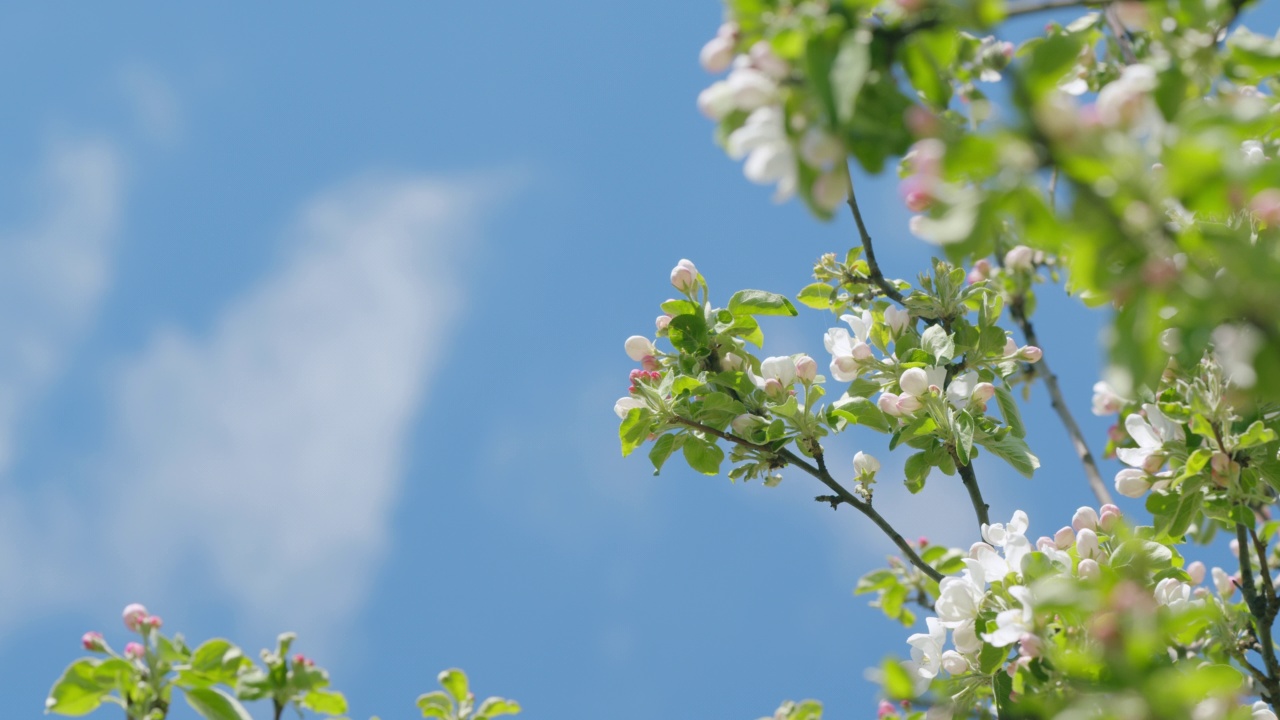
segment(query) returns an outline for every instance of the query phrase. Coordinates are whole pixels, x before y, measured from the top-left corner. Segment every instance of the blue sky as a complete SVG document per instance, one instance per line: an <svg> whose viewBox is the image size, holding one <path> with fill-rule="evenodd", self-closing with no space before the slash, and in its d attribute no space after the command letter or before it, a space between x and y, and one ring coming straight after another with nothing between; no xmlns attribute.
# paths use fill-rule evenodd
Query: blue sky
<svg viewBox="0 0 1280 720"><path fill-rule="evenodd" d="M227 635L253 652L292 629L348 696L354 717L415 717L414 700L446 666L465 667L478 691L517 698L530 718L760 718L787 698L821 698L834 718L874 713L874 688L862 675L888 651L906 654L906 635L849 592L861 574L880 565L889 546L862 517L813 503L818 486L794 472L776 489L699 476L675 463L653 478L643 457L620 458L612 403L627 387L624 338L651 330L675 260L694 259L720 298L747 286L793 293L806 284L812 261L855 240L850 221L814 222L797 203L777 206L716 148L692 101L707 82L696 53L720 22L716 2L406 3L376 7L293 2L215 10L159 4L6 7L0 29L7 113L0 113L0 631L0 704L22 717L39 715L47 689L89 628L122 645L119 609L139 600L193 639ZM1035 534L1050 534L1091 497L1039 387L1026 411L1043 470L1030 482L993 463L978 464L996 518L1026 507ZM975 534L957 480L938 477L915 499L887 479L902 460L887 455L883 436L847 434L830 445L833 467L865 448L886 462L878 504L907 534L967 545ZM1040 301L1045 350L1096 450L1108 423L1087 413L1102 319L1051 290ZM892 179L858 184L883 265L892 276L914 277L932 250L909 236ZM807 351L820 358L828 317L809 311L766 326L773 355Z"/></svg>

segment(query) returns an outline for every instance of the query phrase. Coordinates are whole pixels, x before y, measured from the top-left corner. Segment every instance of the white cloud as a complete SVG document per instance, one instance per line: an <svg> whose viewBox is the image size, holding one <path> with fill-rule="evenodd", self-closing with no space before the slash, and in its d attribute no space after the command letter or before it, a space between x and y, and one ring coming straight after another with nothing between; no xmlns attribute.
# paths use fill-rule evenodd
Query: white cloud
<svg viewBox="0 0 1280 720"><path fill-rule="evenodd" d="M34 503L10 479L20 420L59 377L91 322L110 283L113 247L124 195L124 173L118 152L108 141L61 139L51 143L34 186L33 216L24 228L0 232L0 574L8 580L0 585L0 609L13 610L59 594L81 582L76 573L51 561L53 557L77 556L75 518L63 502ZM55 492L41 487L44 498L53 499Z"/></svg>
<svg viewBox="0 0 1280 720"><path fill-rule="evenodd" d="M154 142L168 145L179 139L182 128L182 114L177 97L171 86L155 69L141 65L132 65L125 68L119 73L118 80L120 86L131 105L135 119L144 135Z"/></svg>
<svg viewBox="0 0 1280 720"><path fill-rule="evenodd" d="M21 411L39 396L65 365L66 357L89 324L110 282L113 239L119 222L124 186L122 164L115 147L102 140L63 140L52 143L43 164L34 200L35 216L26 229L0 233L0 473L12 465L14 428Z"/></svg>
<svg viewBox="0 0 1280 720"><path fill-rule="evenodd" d="M157 333L145 351L124 370L119 387L118 445L111 460L110 500L100 515L108 519L112 570L149 601L192 597L193 587L172 588L174 577L206 576L209 588L236 607L245 626L255 630L294 629L311 634L347 617L360 605L386 546L392 508L400 483L406 436L430 378L444 354L446 334L460 304L454 278L459 248L466 243L476 194L467 188L420 178L361 181L318 198L303 211L280 269L226 308L206 338L171 328ZM146 561L120 561L143 554Z"/></svg>

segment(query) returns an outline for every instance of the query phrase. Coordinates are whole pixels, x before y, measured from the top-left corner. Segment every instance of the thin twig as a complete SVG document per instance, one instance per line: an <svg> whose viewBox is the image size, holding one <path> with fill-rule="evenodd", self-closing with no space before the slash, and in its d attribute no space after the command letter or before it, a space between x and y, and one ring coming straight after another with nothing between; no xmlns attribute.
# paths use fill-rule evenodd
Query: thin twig
<svg viewBox="0 0 1280 720"><path fill-rule="evenodd" d="M1250 525L1247 528L1253 544L1259 559L1259 572L1263 582L1263 598L1265 602L1267 612L1274 617L1278 609L1276 593L1273 581L1271 579L1271 572L1267 558L1267 549L1266 542L1259 537L1254 526Z"/></svg>
<svg viewBox="0 0 1280 720"><path fill-rule="evenodd" d="M1104 12L1104 17L1120 48L1122 56L1126 65L1134 65L1137 61L1128 32L1121 21L1114 5L1108 5Z"/></svg>
<svg viewBox="0 0 1280 720"><path fill-rule="evenodd" d="M1100 504L1112 503L1112 497L1101 475L1094 458L1081 431L1063 397L1057 378L1048 365L1047 358L1042 355L1039 361L1036 374L1042 378L1051 400L1051 405L1059 417L1069 436L1083 466L1090 487ZM1018 294L1010 301L1009 306L1011 315L1021 330L1027 343L1043 349L1039 342L1032 323L1025 313L1024 296Z"/></svg>
<svg viewBox="0 0 1280 720"><path fill-rule="evenodd" d="M671 421L725 440L769 454L799 468L817 479L833 491L839 502L834 502L823 495L822 501L831 502L834 508L841 502L851 506L870 519L887 535L912 564L933 580L940 582L944 576L921 559L914 549L892 526L889 522L867 503L860 500L831 476L824 466L817 467L785 448L776 449L747 440L688 419L675 416Z"/></svg>
<svg viewBox="0 0 1280 720"><path fill-rule="evenodd" d="M1091 2L1087 0L1048 0L1044 2L1019 4L1006 8L1004 17L1009 18L1046 11L1075 7L1090 7L1106 4L1102 2Z"/></svg>
<svg viewBox="0 0 1280 720"><path fill-rule="evenodd" d="M900 305L904 303L904 297L898 289L885 278L879 266L875 256L871 238L863 219L858 205L852 183L852 177L850 172L850 189L847 199L847 203L851 210L857 226L868 265L871 278L884 294L884 295Z"/></svg>
<svg viewBox="0 0 1280 720"><path fill-rule="evenodd" d="M1253 616L1254 633L1260 645L1259 652L1266 668L1266 675L1263 682L1265 688L1264 699L1273 705L1280 700L1280 663L1277 659L1272 636L1272 627L1275 616L1274 607L1269 607L1266 600L1258 594L1249 554L1249 531L1243 523L1236 523L1236 529L1241 575L1240 587L1247 606Z"/></svg>

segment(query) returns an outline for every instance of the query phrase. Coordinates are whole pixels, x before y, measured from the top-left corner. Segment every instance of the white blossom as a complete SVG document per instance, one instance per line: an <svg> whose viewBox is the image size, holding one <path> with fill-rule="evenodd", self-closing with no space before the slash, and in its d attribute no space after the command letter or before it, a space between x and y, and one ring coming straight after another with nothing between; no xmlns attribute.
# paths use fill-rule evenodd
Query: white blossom
<svg viewBox="0 0 1280 720"><path fill-rule="evenodd" d="M1082 506L1076 510L1073 516L1071 527L1078 532L1085 528L1096 530L1098 522L1097 512L1092 507Z"/></svg>
<svg viewBox="0 0 1280 720"><path fill-rule="evenodd" d="M994 632L982 634L983 639L995 647L1006 647L1018 641L1023 635L1031 632L1034 628L1034 616L1031 601L1031 591L1023 586L1013 586L1008 588L1008 592L1020 603L1019 607L1005 610L998 613L995 619L997 628Z"/></svg>
<svg viewBox="0 0 1280 720"><path fill-rule="evenodd" d="M1191 598L1192 590L1190 585L1175 578L1166 578L1158 583L1153 594L1157 604L1169 607L1173 612L1178 612L1198 603Z"/></svg>
<svg viewBox="0 0 1280 720"><path fill-rule="evenodd" d="M979 379L977 371L969 370L953 378L946 388L946 396L950 403L958 410L966 409L970 403L971 397Z"/></svg>
<svg viewBox="0 0 1280 720"><path fill-rule="evenodd" d="M628 396L619 399L614 406L614 412L620 419L624 419L630 410L636 408L642 408L647 406L642 400L633 396Z"/></svg>
<svg viewBox="0 0 1280 720"><path fill-rule="evenodd" d="M905 371L900 378L899 383L904 393L917 398L929 392L931 387L941 387L945 383L946 367L926 367L924 368L911 368Z"/></svg>
<svg viewBox="0 0 1280 720"><path fill-rule="evenodd" d="M884 309L884 321L894 336L900 334L908 325L910 321L910 313L906 310L891 306Z"/></svg>
<svg viewBox="0 0 1280 720"><path fill-rule="evenodd" d="M756 109L750 114L743 125L728 136L726 143L727 153L735 160L746 159L743 167L744 175L751 181L758 184L777 184L774 200L782 202L794 193L798 180L798 169L795 155L784 127L784 117L782 109L776 106L764 106Z"/></svg>
<svg viewBox="0 0 1280 720"><path fill-rule="evenodd" d="M1077 555L1082 559L1090 559L1097 560L1105 556L1105 552L1101 549L1098 537L1094 530L1087 528L1083 528L1077 532L1076 543Z"/></svg>
<svg viewBox="0 0 1280 720"><path fill-rule="evenodd" d="M1031 248L1024 245L1018 245L1007 252L1004 259L1004 264L1007 269L1014 270L1032 270L1034 266L1034 252Z"/></svg>
<svg viewBox="0 0 1280 720"><path fill-rule="evenodd" d="M639 362L643 361L645 357L651 357L657 352L653 344L647 337L635 335L630 337L625 341L624 348L628 357L634 361Z"/></svg>
<svg viewBox="0 0 1280 720"><path fill-rule="evenodd" d="M672 285L677 289L683 292L692 292L697 286L698 272L695 265L687 259L681 259L673 269L670 274L670 280Z"/></svg>
<svg viewBox="0 0 1280 720"><path fill-rule="evenodd" d="M1110 384L1104 381L1099 381L1093 386L1092 409L1093 414L1099 416L1114 414L1120 411L1127 402Z"/></svg>
<svg viewBox="0 0 1280 720"><path fill-rule="evenodd" d="M982 642L977 636L974 621L970 620L957 626L952 629L952 640L955 647L958 652L968 657L973 657L982 650Z"/></svg>
<svg viewBox="0 0 1280 720"><path fill-rule="evenodd" d="M830 366L831 373L836 380L842 382L850 382L857 378L863 361L871 359L872 355L870 347L864 342L853 336L843 328L831 328L824 336L824 345L833 357Z"/></svg>
<svg viewBox="0 0 1280 720"><path fill-rule="evenodd" d="M1251 720L1277 720L1277 716L1265 701L1260 700L1251 705Z"/></svg>
<svg viewBox="0 0 1280 720"><path fill-rule="evenodd" d="M1126 497L1135 498L1140 498L1150 490L1153 485L1144 470L1133 468L1127 468L1118 472L1115 478L1115 487L1118 493Z"/></svg>
<svg viewBox="0 0 1280 720"><path fill-rule="evenodd" d="M1142 406L1147 419L1136 413L1130 415L1126 418L1125 426L1128 433L1138 444L1139 448L1121 448L1117 450L1117 455L1121 461L1135 468L1142 468L1150 472L1155 472L1163 462L1163 458L1158 454L1165 443L1183 438L1183 430L1167 418L1155 404L1147 403Z"/></svg>
<svg viewBox="0 0 1280 720"><path fill-rule="evenodd" d="M1086 558L1081 560L1078 565L1076 571L1079 578L1087 580L1097 579L1101 575L1100 567L1096 560Z"/></svg>
<svg viewBox="0 0 1280 720"><path fill-rule="evenodd" d="M936 677L941 666L943 647L946 637L946 630L936 618L930 617L926 619L928 632L912 634L907 640L912 649L912 660L916 665L919 676L930 679Z"/></svg>
<svg viewBox="0 0 1280 720"><path fill-rule="evenodd" d="M731 36L719 34L704 45L699 54L699 59L703 69L710 73L717 74L728 69L732 62L734 55L734 42Z"/></svg>
<svg viewBox="0 0 1280 720"><path fill-rule="evenodd" d="M1214 347L1214 356L1230 383L1241 389L1251 388L1256 383L1257 375L1253 365L1254 358L1263 343L1260 333L1252 327L1245 325L1224 324L1217 327L1211 334L1211 341Z"/></svg>
<svg viewBox="0 0 1280 720"><path fill-rule="evenodd" d="M880 462L872 455L860 451L855 454L853 461L853 465L856 471L859 476L874 475L881 467Z"/></svg>
<svg viewBox="0 0 1280 720"><path fill-rule="evenodd" d="M1219 567L1213 567L1211 573L1214 585L1218 594L1224 601L1230 598L1234 593L1236 586L1231 575Z"/></svg>
<svg viewBox="0 0 1280 720"><path fill-rule="evenodd" d="M959 652L955 650L947 650L942 654L941 661L942 668L953 676L965 673L970 670L970 665L967 659Z"/></svg>
<svg viewBox="0 0 1280 720"><path fill-rule="evenodd" d="M986 592L967 573L961 576L944 577L939 586L941 592L934 606L939 620L944 627L956 628L968 623L972 624L978 613Z"/></svg>
<svg viewBox="0 0 1280 720"><path fill-rule="evenodd" d="M1132 64L1124 68L1119 78L1103 87L1098 94L1096 104L1099 120L1108 127L1129 127L1149 118L1154 112L1149 94L1158 85L1155 70L1150 65Z"/></svg>

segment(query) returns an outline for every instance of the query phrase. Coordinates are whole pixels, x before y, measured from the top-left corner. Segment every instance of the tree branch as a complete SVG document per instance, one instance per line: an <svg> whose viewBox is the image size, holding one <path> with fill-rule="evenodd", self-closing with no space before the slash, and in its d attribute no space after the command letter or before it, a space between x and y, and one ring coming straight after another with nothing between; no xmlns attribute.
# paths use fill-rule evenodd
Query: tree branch
<svg viewBox="0 0 1280 720"><path fill-rule="evenodd" d="M938 571L924 562L908 542L870 504L860 500L831 476L825 467L819 453L814 456L820 466L811 464L787 448L773 449L676 415L671 421L730 442L754 449L784 460L816 478L835 493L835 497L820 496L820 500L831 503L834 509L842 502L851 506L870 519L890 538L912 565L935 581L940 582L944 576Z"/></svg>
<svg viewBox="0 0 1280 720"><path fill-rule="evenodd" d="M1094 7L1107 4L1103 2L1085 0L1046 0L1042 2L1030 2L1008 7L1005 12L1005 18L1011 18L1046 11L1075 7Z"/></svg>
<svg viewBox="0 0 1280 720"><path fill-rule="evenodd" d="M982 526L989 525L989 506L983 499L976 476L971 464L962 464L954 449L950 449L951 455L962 479L964 485L967 490L981 529Z"/></svg>
<svg viewBox="0 0 1280 720"><path fill-rule="evenodd" d="M1247 606L1253 616L1254 632L1260 647L1259 652L1264 662L1266 674L1263 684L1265 688L1264 699L1273 705L1280 700L1280 665L1275 652L1272 630L1276 608L1263 597L1258 594L1249 553L1249 531L1243 523L1237 523L1236 528L1241 574L1241 591Z"/></svg>
<svg viewBox="0 0 1280 720"><path fill-rule="evenodd" d="M1038 364L1039 368L1036 374L1042 378L1051 400L1051 405L1059 417L1071 440L1074 448L1084 468L1089 485L1095 496L1101 504L1111 504L1113 500L1081 431L1065 401L1055 375L1050 368L1046 357L1042 356ZM1042 348L1030 319L1025 315L1024 295L1016 295L1009 303L1010 313L1022 332L1027 344Z"/></svg>
<svg viewBox="0 0 1280 720"><path fill-rule="evenodd" d="M871 280L880 288L884 295L900 305L904 303L904 297L898 289L885 278L879 266L875 256L872 241L861 214L856 198L852 183L852 173L849 173L850 179L850 188L847 200L857 226L871 276Z"/></svg>

